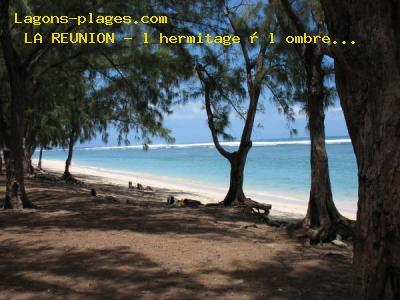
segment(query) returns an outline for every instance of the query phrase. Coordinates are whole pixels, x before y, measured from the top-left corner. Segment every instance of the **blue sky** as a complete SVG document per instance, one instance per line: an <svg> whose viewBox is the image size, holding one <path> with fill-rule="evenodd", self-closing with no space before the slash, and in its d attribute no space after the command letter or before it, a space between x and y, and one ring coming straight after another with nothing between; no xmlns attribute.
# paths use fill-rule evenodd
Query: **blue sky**
<svg viewBox="0 0 400 300"><path fill-rule="evenodd" d="M176 144L210 142L212 141L207 123L207 117L203 107L202 98L182 106L173 107L174 114L165 117L164 125L172 131L172 135L176 140ZM307 138L309 135L306 129L307 121L306 116L301 113L296 113L296 121L292 126L298 130L297 136L290 137L290 132L287 126L285 117L279 114L275 105L268 101L269 93L265 90L260 101L265 106L265 113L258 113L253 134L253 140L285 139L288 138ZM326 113L326 119L325 124L327 137L339 137L348 136L348 132L342 111L338 102L335 106L330 108ZM234 115L231 115L231 126L229 131L236 139L240 138L244 122ZM110 129L109 146L113 146L118 145L118 134L114 131ZM101 141L101 137L86 144L83 146L102 146L105 144ZM331 87L335 85L334 78L326 78L325 84ZM333 59L325 56L324 63L326 66L333 65ZM157 138L153 138L153 144L163 144L166 142ZM132 144L138 144L138 142L131 139ZM238 64L245 64L239 58ZM299 107L295 111L299 112ZM257 126L259 124L263 125L261 127Z"/></svg>
<svg viewBox="0 0 400 300"><path fill-rule="evenodd" d="M210 133L207 124L206 112L202 109L201 103L193 103L188 105L175 109L175 113L167 117L165 122L166 126L172 130L178 143L207 142L211 141ZM269 103L265 103L266 109L265 113L258 114L256 123L262 125L262 127L256 127L253 133L253 139L256 140L270 139L289 138L290 136L284 116L280 115L275 107ZM340 107L331 107L327 113L326 120L326 132L327 136L348 136L348 133L344 118L343 113ZM305 115L300 113L296 115L296 120L294 127L298 129L298 133L297 137L308 137L308 133L306 129L307 120ZM240 138L243 122L237 118L233 118L230 131L236 138Z"/></svg>
<svg viewBox="0 0 400 300"><path fill-rule="evenodd" d="M202 107L201 101L197 101L181 106L175 107L172 115L165 117L165 126L172 130L173 135L176 139L176 143L190 143L211 142L210 133L207 124L206 114ZM272 139L289 138L290 136L284 116L280 115L274 105L265 100L265 113L259 113L257 117L256 124L261 124L263 127L255 127L253 134L253 140L263 140ZM348 133L343 114L342 109L338 106L330 108L326 115L326 133L327 137L342 136L348 136ZM304 114L298 112L294 126L298 130L298 135L292 138L301 138L308 137L308 133L306 129L307 120ZM232 119L230 131L234 137L239 138L242 129L243 123L240 119L232 115ZM117 135L111 131L108 145L112 146L117 145ZM103 146L104 144L99 138L89 143L87 143L83 146ZM159 139L153 139L153 144L166 143Z"/></svg>

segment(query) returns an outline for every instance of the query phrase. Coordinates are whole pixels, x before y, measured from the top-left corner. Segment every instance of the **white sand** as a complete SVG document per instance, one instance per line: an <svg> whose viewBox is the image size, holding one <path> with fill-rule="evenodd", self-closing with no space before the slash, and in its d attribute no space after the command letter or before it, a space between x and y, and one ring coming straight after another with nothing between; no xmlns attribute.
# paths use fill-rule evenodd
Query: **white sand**
<svg viewBox="0 0 400 300"><path fill-rule="evenodd" d="M138 183L155 188L169 190L174 193L178 193L180 197L189 198L199 200L204 203L216 203L222 201L226 193L226 188L214 185L209 185L185 179L155 175L145 173L129 172L118 170L81 166L73 163L70 170L75 176L90 176L84 179L89 182L92 180L98 183L103 183L119 185L127 187L130 180L135 185ZM258 202L272 204L271 216L276 217L301 218L305 215L307 208L307 204L306 200L299 200L291 197L287 197L263 192L251 192L246 192L247 196ZM45 170L61 173L64 171L65 162L53 160L43 160L42 165ZM355 219L356 213L348 209L339 206L341 213L348 218Z"/></svg>

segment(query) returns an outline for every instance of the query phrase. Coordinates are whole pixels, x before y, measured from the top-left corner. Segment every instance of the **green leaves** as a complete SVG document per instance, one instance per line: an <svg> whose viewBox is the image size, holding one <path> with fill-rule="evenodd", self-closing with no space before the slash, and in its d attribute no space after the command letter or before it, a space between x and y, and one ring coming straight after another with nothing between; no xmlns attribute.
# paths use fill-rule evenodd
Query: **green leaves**
<svg viewBox="0 0 400 300"><path fill-rule="evenodd" d="M68 45L56 47L46 43L27 47L20 40L22 31L40 32L45 36L54 31L102 31L107 30L124 34L140 35L145 30L155 30L138 26L130 26L115 25L106 29L98 25L71 26L67 28L63 25L45 26L35 26L24 24L12 30L12 38L17 52L25 63L29 83L29 101L26 105L27 131L34 132L36 143L58 145L64 144L72 131L76 133L77 139L84 141L92 138L98 133L107 141L110 125L118 129L121 142L130 143L128 137L133 134L135 139L150 143L152 137L159 136L170 142L174 141L169 130L163 127L163 116L171 113L171 105L182 96L179 89L181 82L188 79L193 72L189 57L185 52L173 47L156 45L148 46L135 44L131 46L125 44L80 46ZM129 15L137 18L163 11L163 0L148 4L141 1L94 1L66 0L45 2L37 0L12 2L11 10L20 14L43 15L62 15L75 16L90 13L113 15ZM180 4L188 10L191 5ZM3 107L7 109L7 103L3 103Z"/></svg>

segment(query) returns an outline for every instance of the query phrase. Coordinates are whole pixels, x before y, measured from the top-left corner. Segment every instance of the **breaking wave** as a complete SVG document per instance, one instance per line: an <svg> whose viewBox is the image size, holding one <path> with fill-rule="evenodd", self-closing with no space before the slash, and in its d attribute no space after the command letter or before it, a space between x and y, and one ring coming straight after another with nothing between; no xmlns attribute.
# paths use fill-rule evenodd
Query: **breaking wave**
<svg viewBox="0 0 400 300"><path fill-rule="evenodd" d="M190 148L214 148L214 143L192 143L190 144L159 144L149 145L149 149L170 149L177 148L175 149ZM259 141L253 142L253 147L272 147L284 145L310 145L311 142L308 140L295 140L293 141ZM130 146L113 146L84 148L80 148L79 150L88 151L102 151L120 149L120 150L129 149L143 149L143 145L134 145ZM328 144L344 144L351 143L351 139L327 139L326 142ZM240 142L222 142L221 144L226 147L238 147Z"/></svg>

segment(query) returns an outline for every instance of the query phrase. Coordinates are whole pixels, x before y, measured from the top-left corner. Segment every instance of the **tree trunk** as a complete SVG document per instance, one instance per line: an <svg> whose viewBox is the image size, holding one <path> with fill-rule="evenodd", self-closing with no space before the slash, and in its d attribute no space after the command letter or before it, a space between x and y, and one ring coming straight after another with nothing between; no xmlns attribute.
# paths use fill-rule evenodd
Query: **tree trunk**
<svg viewBox="0 0 400 300"><path fill-rule="evenodd" d="M38 169L41 170L42 170L42 164L43 150L43 146L40 146L40 150L38 164Z"/></svg>
<svg viewBox="0 0 400 300"><path fill-rule="evenodd" d="M24 160L23 165L25 174L34 174L34 168L32 162L32 158L33 152L29 150L25 149L24 152Z"/></svg>
<svg viewBox="0 0 400 300"><path fill-rule="evenodd" d="M24 145L24 166L25 174L30 174L30 175L34 174L34 168L32 162L32 157L37 147L35 132L36 134L37 132L29 122L25 122L25 126Z"/></svg>
<svg viewBox="0 0 400 300"><path fill-rule="evenodd" d="M20 199L24 208L36 208L28 198L25 191L24 170L23 166L24 154L23 146L24 118L24 108L26 93L26 72L13 46L8 26L9 14L9 1L0 1L0 37L2 49L9 77L11 93L10 118L10 131L11 135L7 142L8 159L12 173L11 177L15 179L18 185L18 191L21 196ZM15 190L16 185L13 184L13 187L6 186L6 190Z"/></svg>
<svg viewBox="0 0 400 300"><path fill-rule="evenodd" d="M306 95L307 99L306 106L311 143L311 187L307 215L300 225L308 230L312 242L328 241L334 239L338 233L345 237L350 236L352 231L350 221L340 215L333 201L329 171L328 160L325 144L325 115L324 108L326 95L324 89L324 82L325 76L323 68L323 62L324 52L322 46L317 44L307 44L303 45L296 45L295 49L305 69L307 91ZM281 27L287 35L299 35L304 33L309 26L301 20L288 0L273 1L277 9L277 16Z"/></svg>
<svg viewBox="0 0 400 300"><path fill-rule="evenodd" d="M352 47L339 46L332 48L335 61L337 87L356 155L359 173L359 196L357 220L354 241L354 299L400 299L400 145L400 2L391 0L372 1L368 2L359 0L350 1L334 0L322 0L332 38L339 41L346 40L356 40L356 45Z"/></svg>
<svg viewBox="0 0 400 300"><path fill-rule="evenodd" d="M66 180L71 178L70 169L71 164L73 155L73 151L75 140L75 134L73 133L72 132L69 139L68 154L65 166L65 171L62 178Z"/></svg>
<svg viewBox="0 0 400 300"><path fill-rule="evenodd" d="M325 121L324 102L324 97L322 93L321 95L312 96L311 102L309 106L309 127L311 142L311 187L307 214L303 224L308 229L310 229L311 239L314 242L326 241L334 239L338 233L346 238L351 234L351 228L349 223L345 218L341 216L333 202L327 152L326 151L324 119Z"/></svg>
<svg viewBox="0 0 400 300"><path fill-rule="evenodd" d="M212 86L212 79L204 75L204 67L197 65L196 68L200 79L204 85L205 91L205 106L208 119L208 123L212 136L214 144L219 153L229 161L231 169L230 172L230 184L229 189L223 203L225 206L229 206L236 202L243 203L246 199L243 191L244 177L244 171L248 154L252 146L251 137L252 128L254 121L259 94L258 94L256 99L252 99L245 127L243 130L242 139L238 151L231 153L224 149L220 143L214 121L214 114L212 110L211 97L211 91L210 86Z"/></svg>
<svg viewBox="0 0 400 300"><path fill-rule="evenodd" d="M225 206L229 206L235 203L243 203L246 199L245 195L243 191L244 179L244 171L247 158L248 154L250 150L250 147L243 152L239 151L233 153L229 160L231 169L230 174L230 184L228 192L223 202Z"/></svg>
<svg viewBox="0 0 400 300"><path fill-rule="evenodd" d="M12 99L11 104L11 123L10 121L12 139L11 140L9 150L10 148L9 160L15 173L15 177L18 184L18 187L22 202L24 208L36 208L27 197L25 189L24 170L24 161L23 136L23 130L24 126L23 117L23 99L25 96L25 86L24 79L19 76L15 76L12 80L10 77Z"/></svg>
<svg viewBox="0 0 400 300"><path fill-rule="evenodd" d="M8 150L4 150L4 155L6 171L6 191L4 203L3 207L6 209L19 209L23 208L23 203L21 195L21 191L16 177L15 167L15 163L13 159Z"/></svg>
<svg viewBox="0 0 400 300"><path fill-rule="evenodd" d="M0 175L3 175L3 155L2 152L4 151L0 151Z"/></svg>
<svg viewBox="0 0 400 300"><path fill-rule="evenodd" d="M345 239L352 235L352 230L350 222L340 214L335 205L333 200L329 170L328 157L326 150L325 137L325 117L324 104L325 100L324 89L324 73L322 69L322 55L316 55L311 52L311 56L306 58L307 74L308 97L307 107L309 122L309 129L311 141L311 187L307 214L303 222L303 227L309 230L311 241L316 242L327 241L335 239L338 233Z"/></svg>

